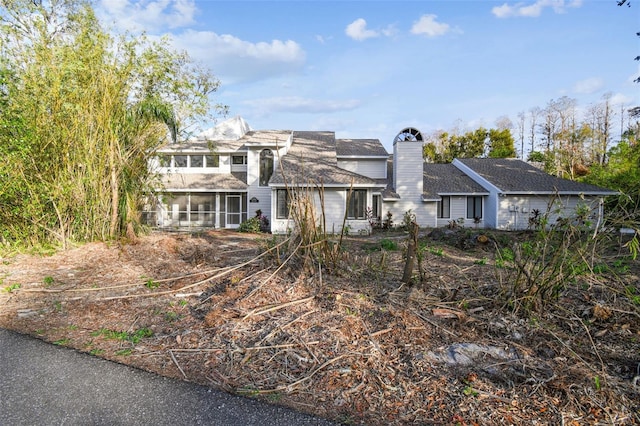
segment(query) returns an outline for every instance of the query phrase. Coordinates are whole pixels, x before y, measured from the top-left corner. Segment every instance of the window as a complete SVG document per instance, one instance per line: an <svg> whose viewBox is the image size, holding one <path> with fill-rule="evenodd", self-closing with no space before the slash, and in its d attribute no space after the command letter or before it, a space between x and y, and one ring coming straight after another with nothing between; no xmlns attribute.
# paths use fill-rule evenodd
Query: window
<svg viewBox="0 0 640 426"><path fill-rule="evenodd" d="M450 218L450 196L441 196L441 200L439 201L438 202L438 218Z"/></svg>
<svg viewBox="0 0 640 426"><path fill-rule="evenodd" d="M206 155L205 158L205 163L207 168L212 168L219 167L219 156L217 155Z"/></svg>
<svg viewBox="0 0 640 426"><path fill-rule="evenodd" d="M190 159L190 167L199 168L204 166L203 157L202 155L192 155Z"/></svg>
<svg viewBox="0 0 640 426"><path fill-rule="evenodd" d="M246 165L247 163L247 157L245 156L236 155L232 156L232 164L235 165Z"/></svg>
<svg viewBox="0 0 640 426"><path fill-rule="evenodd" d="M378 221L381 217L380 209L381 203L381 196L379 195L373 195L372 198L372 208L371 212L373 220Z"/></svg>
<svg viewBox="0 0 640 426"><path fill-rule="evenodd" d="M158 158L159 163L161 167L170 167L171 163L171 156L169 155L159 155Z"/></svg>
<svg viewBox="0 0 640 426"><path fill-rule="evenodd" d="M175 155L174 158L174 167L187 167L188 163L188 156L186 155Z"/></svg>
<svg viewBox="0 0 640 426"><path fill-rule="evenodd" d="M276 219L288 219L289 215L289 195L287 189L278 189L276 192Z"/></svg>
<svg viewBox="0 0 640 426"><path fill-rule="evenodd" d="M347 192L348 205L347 210L347 218L352 219L365 219L367 190L352 190Z"/></svg>
<svg viewBox="0 0 640 426"><path fill-rule="evenodd" d="M467 196L467 219L482 218L482 196Z"/></svg>
<svg viewBox="0 0 640 426"><path fill-rule="evenodd" d="M260 154L260 165L259 186L267 186L270 178L273 173L274 164L274 160L272 151L268 149L263 149Z"/></svg>

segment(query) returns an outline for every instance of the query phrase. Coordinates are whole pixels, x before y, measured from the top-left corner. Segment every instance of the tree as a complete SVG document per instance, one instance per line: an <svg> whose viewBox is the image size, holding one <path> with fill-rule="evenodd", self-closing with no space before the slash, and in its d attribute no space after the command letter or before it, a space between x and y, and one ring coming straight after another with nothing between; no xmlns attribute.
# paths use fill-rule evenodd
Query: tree
<svg viewBox="0 0 640 426"><path fill-rule="evenodd" d="M512 135L510 129L501 129L503 130L495 129L490 129L488 133L489 142L489 147L488 158L516 158L516 152Z"/></svg>
<svg viewBox="0 0 640 426"><path fill-rule="evenodd" d="M56 241L64 245L70 240L88 240L114 238L139 225L138 214L143 197L150 190L153 177L148 168L148 159L160 145L182 136L211 109L221 111L222 107L210 105L209 95L217 90L219 82L207 72L193 65L186 54L170 50L167 40L151 42L144 37L114 39L101 28L89 3L82 0L63 0L45 3L22 0L1 2L0 28L2 59L3 110L0 119L0 152L7 160L0 167L3 184L0 190L0 228L4 242L41 243Z"/></svg>

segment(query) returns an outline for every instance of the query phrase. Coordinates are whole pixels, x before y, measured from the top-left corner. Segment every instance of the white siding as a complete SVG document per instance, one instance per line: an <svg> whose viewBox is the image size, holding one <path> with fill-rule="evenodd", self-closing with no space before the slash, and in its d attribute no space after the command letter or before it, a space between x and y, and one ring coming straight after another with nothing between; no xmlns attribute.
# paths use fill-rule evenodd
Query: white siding
<svg viewBox="0 0 640 426"><path fill-rule="evenodd" d="M383 179L387 177L387 159L382 159L371 160L359 159L358 160L352 159L348 160L340 159L338 161L338 166L346 170L375 179Z"/></svg>
<svg viewBox="0 0 640 426"><path fill-rule="evenodd" d="M599 198L595 197L586 197L583 199L577 196L548 197L544 196L509 196L500 198L498 217L498 228L508 230L521 230L529 228L529 219L536 208L542 216L549 211L549 223L554 224L559 217L573 216L577 206L584 204L588 205L592 210L593 219L597 218L599 203ZM555 199L554 205L550 207L549 203Z"/></svg>

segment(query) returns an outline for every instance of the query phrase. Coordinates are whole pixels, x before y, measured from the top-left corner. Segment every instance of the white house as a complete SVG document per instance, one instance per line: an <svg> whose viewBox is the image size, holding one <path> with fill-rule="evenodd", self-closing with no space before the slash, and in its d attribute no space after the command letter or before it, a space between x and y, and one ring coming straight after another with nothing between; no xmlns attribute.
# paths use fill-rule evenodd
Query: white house
<svg viewBox="0 0 640 426"><path fill-rule="evenodd" d="M150 224L163 228L235 228L258 211L268 218L272 233L283 233L294 226L289 209L293 198L303 191L313 199L317 218L328 232L341 232L343 225L354 231L369 230L372 217L383 222L389 211L396 225L409 210L421 227L444 227L453 221L462 226L513 230L529 228L529 220L535 212L546 212L551 202L555 203L553 209L558 215L579 205L587 206L595 216L601 215L602 198L616 192L591 185L554 177L522 161L515 159L456 159L450 164L426 164L422 157L423 139L419 131L413 128L403 129L395 139L391 156L378 139L335 139L335 132L287 131L253 131L241 118L237 117L223 123L197 139L161 148L152 166L161 176L157 202L149 205L143 214Z"/></svg>

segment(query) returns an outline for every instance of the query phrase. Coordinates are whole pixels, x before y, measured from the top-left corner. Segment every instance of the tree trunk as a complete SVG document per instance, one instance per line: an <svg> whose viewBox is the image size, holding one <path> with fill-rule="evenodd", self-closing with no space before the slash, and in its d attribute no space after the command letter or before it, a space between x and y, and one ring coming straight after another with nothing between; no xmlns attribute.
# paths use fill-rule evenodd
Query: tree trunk
<svg viewBox="0 0 640 426"><path fill-rule="evenodd" d="M415 221L410 224L407 253L402 282L410 285L412 275L415 265L416 256L416 252L418 244L418 237L419 227Z"/></svg>

